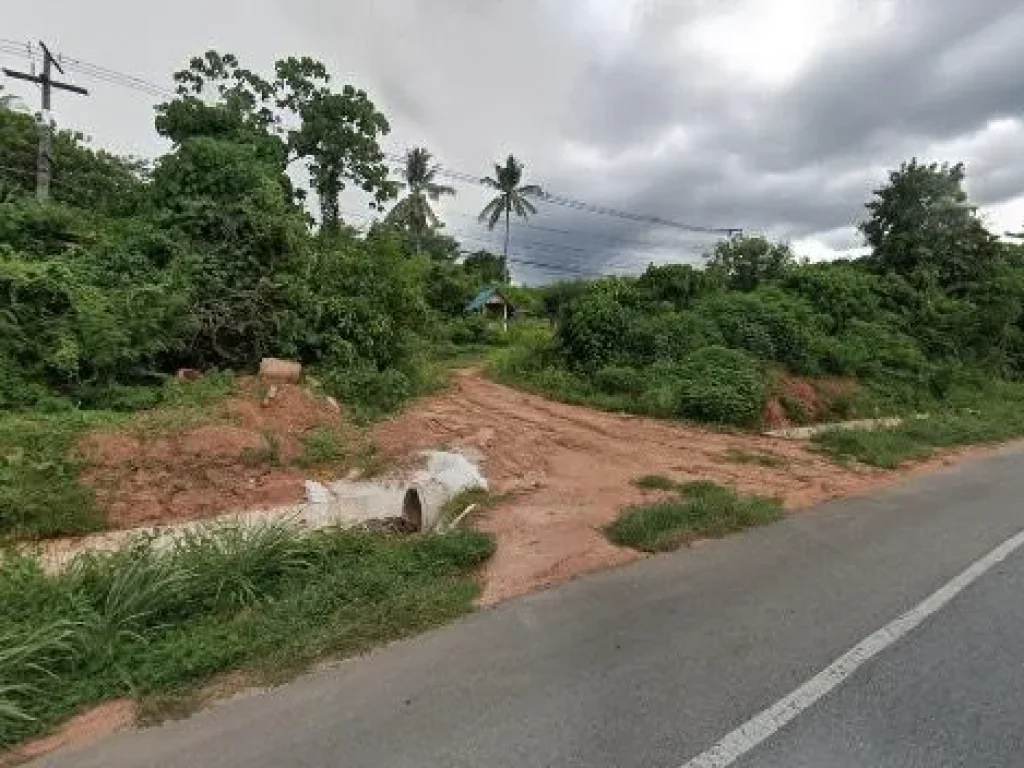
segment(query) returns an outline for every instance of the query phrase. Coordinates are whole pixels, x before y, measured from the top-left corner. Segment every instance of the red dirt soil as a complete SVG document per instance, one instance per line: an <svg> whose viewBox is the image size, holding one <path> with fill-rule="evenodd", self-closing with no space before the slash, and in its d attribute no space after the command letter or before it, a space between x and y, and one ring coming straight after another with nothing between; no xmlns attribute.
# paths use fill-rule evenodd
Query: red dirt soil
<svg viewBox="0 0 1024 768"><path fill-rule="evenodd" d="M762 415L762 424L767 429L787 428L793 425L794 415L797 423L802 425L835 420L837 415L843 417L844 413L835 413L837 402L851 399L859 389L859 384L855 379L834 377L805 378L786 373L777 373L772 378L769 397Z"/></svg>
<svg viewBox="0 0 1024 768"><path fill-rule="evenodd" d="M7 752L0 753L0 768L18 765L64 748L77 748L94 743L133 726L136 718L136 703L128 698L108 702L89 709L66 722L50 735L23 744Z"/></svg>
<svg viewBox="0 0 1024 768"><path fill-rule="evenodd" d="M677 481L708 479L727 484L741 492L777 496L793 511L836 497L859 493L888 480L894 473L862 468L844 468L806 449L801 443L745 433L716 432L678 424L597 411L553 402L491 382L472 370L460 373L445 392L419 403L404 414L373 429L374 440L386 454L397 457L415 450L440 447L476 449L483 457L483 469L495 492L515 494L512 499L484 515L479 527L497 536L497 553L488 565L482 602L488 604L568 580L574 576L638 558L637 552L616 547L606 541L599 528L615 519L622 507L646 497L630 483L644 474L663 474ZM730 462L725 455L731 450L770 454L786 462L780 469Z"/></svg>
<svg viewBox="0 0 1024 768"><path fill-rule="evenodd" d="M223 513L295 503L303 499L306 473L288 465L302 452L300 437L312 428L328 426L357 440L355 430L347 427L337 407L297 385L277 384L275 397L265 401L253 380L242 380L235 395L217 406L204 424L147 435L147 414L141 414L125 429L91 432L78 445L89 466L81 481L93 488L112 528L128 528L210 517ZM269 459L275 445L279 461Z"/></svg>
<svg viewBox="0 0 1024 768"><path fill-rule="evenodd" d="M326 425L339 430L349 446L365 446L368 438L398 465L423 449L471 449L479 454L493 492L511 494L511 499L483 515L479 527L496 535L498 551L487 566L482 602L488 604L563 582L577 575L633 560L640 554L608 544L600 528L615 519L623 507L650 497L631 484L639 475L663 474L677 481L706 479L728 484L740 492L776 496L791 510L803 509L831 498L857 494L903 476L899 473L860 467L842 467L807 449L806 443L739 432L721 432L556 403L491 382L475 371L461 371L442 394L417 402L405 413L362 434L347 425L337 406L295 385L279 384L277 396L266 405L250 380L201 425L148 436L138 423L123 430L91 433L79 446L92 465L84 474L114 528L128 528L204 518L228 512L300 502L306 473L288 466L301 448L299 437L309 429ZM268 434L279 447L281 466L251 462L251 452L266 450ZM743 453L775 456L780 467L735 461ZM957 452L923 465L949 464L965 452Z"/></svg>

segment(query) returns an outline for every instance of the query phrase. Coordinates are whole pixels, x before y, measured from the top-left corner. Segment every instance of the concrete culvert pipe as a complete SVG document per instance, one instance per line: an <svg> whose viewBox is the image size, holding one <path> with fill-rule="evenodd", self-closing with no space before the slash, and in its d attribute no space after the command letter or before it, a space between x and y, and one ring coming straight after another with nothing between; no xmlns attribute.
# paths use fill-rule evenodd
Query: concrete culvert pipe
<svg viewBox="0 0 1024 768"><path fill-rule="evenodd" d="M460 454L434 452L427 454L428 461L426 469L417 474L412 485L405 492L402 505L402 516L411 528L417 531L428 532L437 528L445 505L465 490L473 488L487 489L487 482L476 465Z"/></svg>
<svg viewBox="0 0 1024 768"><path fill-rule="evenodd" d="M402 516L413 529L418 532L429 532L437 529L443 508L447 503L461 492L464 488L453 489L433 478L429 478L408 489L404 495Z"/></svg>

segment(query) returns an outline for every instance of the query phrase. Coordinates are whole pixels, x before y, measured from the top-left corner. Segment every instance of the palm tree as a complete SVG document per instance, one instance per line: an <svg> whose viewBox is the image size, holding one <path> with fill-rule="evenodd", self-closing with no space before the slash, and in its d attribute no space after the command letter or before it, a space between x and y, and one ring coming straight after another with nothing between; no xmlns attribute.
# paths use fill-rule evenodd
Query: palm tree
<svg viewBox="0 0 1024 768"><path fill-rule="evenodd" d="M420 238L430 230L443 225L429 204L445 195L455 196L455 191L452 187L438 184L434 182L438 169L436 165L431 165L431 154L426 148L416 147L407 152L404 173L405 182L400 184L400 188L409 190L408 195L396 204L387 217L392 223L399 226L416 236L418 249Z"/></svg>
<svg viewBox="0 0 1024 768"><path fill-rule="evenodd" d="M486 223L492 231L504 214L505 232L503 257L505 261L506 276L510 275L507 266L510 234L510 217L513 212L518 216L525 218L537 212L535 207L528 198L538 198L543 196L543 191L539 185L521 185L524 166L511 153L506 160L504 166L495 163L495 177L481 179L484 184L498 191L498 195L486 205L479 216L479 220Z"/></svg>

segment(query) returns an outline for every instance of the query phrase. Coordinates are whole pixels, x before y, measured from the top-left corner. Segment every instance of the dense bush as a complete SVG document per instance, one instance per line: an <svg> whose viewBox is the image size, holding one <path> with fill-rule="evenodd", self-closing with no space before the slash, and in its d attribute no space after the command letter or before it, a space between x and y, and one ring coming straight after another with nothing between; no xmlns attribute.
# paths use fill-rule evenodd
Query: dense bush
<svg viewBox="0 0 1024 768"><path fill-rule="evenodd" d="M652 267L641 277L558 284L545 291L544 305L554 327L551 338L512 345L495 369L502 378L569 401L657 416L675 416L722 423L754 425L765 406L765 379L769 369L798 375L851 377L860 381L857 397L844 396L840 410L846 417L940 408L965 387L965 375L1019 378L1024 374L1024 261L1014 246L1004 246L1002 261L988 271L988 280L945 287L914 276L879 271L871 260L816 264L796 264L781 251L768 253L761 242L748 252L742 243L732 242L729 257L753 258L752 264L721 262L702 272L686 266ZM727 277L734 268L742 285L730 291ZM772 260L765 270L758 266L760 255Z"/></svg>
<svg viewBox="0 0 1024 768"><path fill-rule="evenodd" d="M766 390L764 376L757 361L741 351L719 347L706 347L695 352L680 365L678 371L679 393L678 415L697 420L718 423L750 426L757 423L763 409Z"/></svg>
<svg viewBox="0 0 1024 768"><path fill-rule="evenodd" d="M766 289L750 293L732 292L710 297L697 304L695 311L708 318L717 326L727 346L744 350L762 360L779 362L798 373L816 373L818 368L812 356L813 340L819 325L818 319L806 302L775 289Z"/></svg>

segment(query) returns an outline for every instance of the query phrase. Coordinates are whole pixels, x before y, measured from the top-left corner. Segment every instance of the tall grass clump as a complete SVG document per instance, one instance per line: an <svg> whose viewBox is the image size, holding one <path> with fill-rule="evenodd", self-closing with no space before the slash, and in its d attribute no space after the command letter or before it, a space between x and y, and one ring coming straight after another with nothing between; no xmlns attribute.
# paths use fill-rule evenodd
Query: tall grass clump
<svg viewBox="0 0 1024 768"><path fill-rule="evenodd" d="M114 553L81 555L59 573L46 573L37 557L9 554L0 563L0 745L10 745L44 731L87 705L127 695L144 699L187 700L192 691L220 673L239 669L261 681L277 681L325 655L344 655L445 622L471 609L479 588L474 572L493 552L493 540L466 528L447 534L405 538L358 530L304 531L279 522L256 526L200 528L172 542L140 538Z"/></svg>

